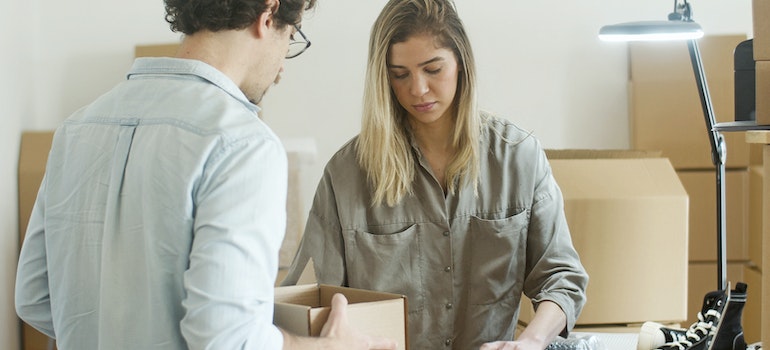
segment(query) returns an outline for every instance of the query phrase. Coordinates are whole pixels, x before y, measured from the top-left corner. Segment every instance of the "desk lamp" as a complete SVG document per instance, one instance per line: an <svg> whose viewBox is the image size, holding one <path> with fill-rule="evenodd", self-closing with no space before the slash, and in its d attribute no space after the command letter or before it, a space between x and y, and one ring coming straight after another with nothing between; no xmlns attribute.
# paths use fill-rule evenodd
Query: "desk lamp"
<svg viewBox="0 0 770 350"><path fill-rule="evenodd" d="M716 123L697 40L703 36L703 32L700 26L692 20L692 12L691 7L687 0L674 0L674 9L666 21L651 21L631 22L605 26L600 29L599 36L602 41L638 41L687 40L689 52L703 111L711 147L712 161L716 169L716 178L717 244L718 290L726 290L726 235L725 186L725 172L726 146L721 131L742 131L762 129L770 129L770 126L757 126L755 121L747 121L724 123Z"/></svg>

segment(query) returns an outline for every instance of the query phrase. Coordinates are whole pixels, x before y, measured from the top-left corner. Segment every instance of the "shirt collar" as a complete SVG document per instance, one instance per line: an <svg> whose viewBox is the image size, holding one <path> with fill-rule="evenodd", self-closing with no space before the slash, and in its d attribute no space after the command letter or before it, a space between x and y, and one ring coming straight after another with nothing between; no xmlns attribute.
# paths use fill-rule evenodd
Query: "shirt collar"
<svg viewBox="0 0 770 350"><path fill-rule="evenodd" d="M261 110L258 106L250 102L246 96L232 80L223 73L207 63L198 60L163 57L142 57L135 60L126 78L130 80L140 75L167 74L193 76L206 81L220 88L241 102L248 108L256 113Z"/></svg>

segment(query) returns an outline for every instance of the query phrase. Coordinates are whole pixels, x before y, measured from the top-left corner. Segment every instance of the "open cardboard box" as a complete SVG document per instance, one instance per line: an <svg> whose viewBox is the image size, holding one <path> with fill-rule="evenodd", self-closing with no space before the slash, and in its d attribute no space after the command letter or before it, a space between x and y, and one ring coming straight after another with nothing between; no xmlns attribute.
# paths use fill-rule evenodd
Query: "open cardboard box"
<svg viewBox="0 0 770 350"><path fill-rule="evenodd" d="M573 243L590 278L587 289L587 302L576 324L582 326L621 325L657 321L661 323L679 323L687 319L688 229L688 196L669 160L661 157L654 152L630 151L564 150L560 151L548 150L547 154L554 176L564 196L566 218L570 229ZM519 320L525 324L530 323L535 311L525 298L522 302Z"/></svg>
<svg viewBox="0 0 770 350"><path fill-rule="evenodd" d="M294 334L306 336L318 336L329 315L332 296L336 293L342 293L348 300L347 312L349 323L360 331L371 336L383 337L395 340L398 344L398 349L407 349L407 321L406 317L407 305L406 297L402 295L351 288L319 284L308 284L306 285L275 287L275 296L274 324L279 327Z"/></svg>

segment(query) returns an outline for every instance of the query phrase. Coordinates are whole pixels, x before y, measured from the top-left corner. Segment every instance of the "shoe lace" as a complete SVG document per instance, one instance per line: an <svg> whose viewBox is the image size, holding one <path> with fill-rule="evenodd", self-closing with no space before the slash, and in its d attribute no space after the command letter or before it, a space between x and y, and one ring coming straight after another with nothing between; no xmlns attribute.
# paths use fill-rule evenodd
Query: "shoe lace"
<svg viewBox="0 0 770 350"><path fill-rule="evenodd" d="M665 344L658 349L669 349L684 350L690 347L695 343L707 336L714 333L716 329L715 325L721 317L721 315L717 310L709 309L704 316L700 311L697 315L698 321L692 324L687 330L685 334L687 338Z"/></svg>

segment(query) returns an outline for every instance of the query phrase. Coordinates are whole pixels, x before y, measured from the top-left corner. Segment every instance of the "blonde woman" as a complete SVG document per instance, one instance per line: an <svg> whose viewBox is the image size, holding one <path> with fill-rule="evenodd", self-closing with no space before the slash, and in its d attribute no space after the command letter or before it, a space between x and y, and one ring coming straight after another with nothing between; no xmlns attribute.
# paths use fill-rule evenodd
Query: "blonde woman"
<svg viewBox="0 0 770 350"><path fill-rule="evenodd" d="M477 106L475 66L468 38L451 0L391 0L385 5L371 32L361 133L342 147L327 164L315 196L300 249L284 284L294 284L312 257L318 282L403 294L408 297L408 337L411 349L544 349L553 338L571 329L584 303L588 278L573 247L563 211L563 199L538 140L507 121L481 112ZM522 291L532 299L538 309L534 318L517 340L513 339Z"/></svg>

